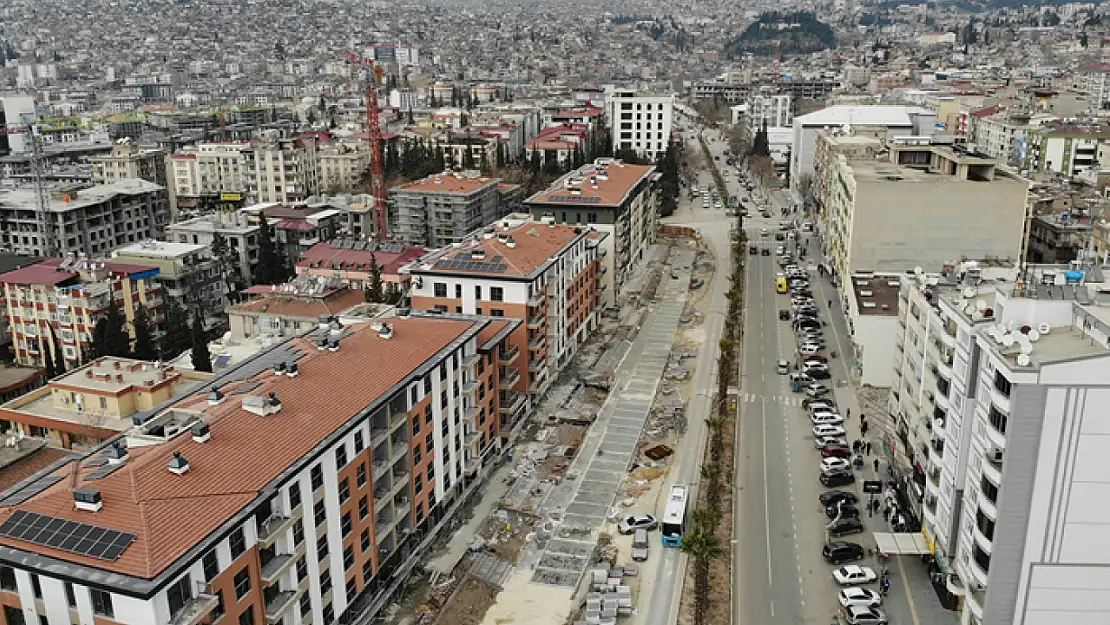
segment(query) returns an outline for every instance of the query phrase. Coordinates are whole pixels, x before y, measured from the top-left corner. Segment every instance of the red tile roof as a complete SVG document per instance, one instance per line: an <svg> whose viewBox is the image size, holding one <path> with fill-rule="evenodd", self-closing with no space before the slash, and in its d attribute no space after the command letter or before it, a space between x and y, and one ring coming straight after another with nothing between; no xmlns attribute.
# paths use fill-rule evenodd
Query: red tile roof
<svg viewBox="0 0 1110 625"><path fill-rule="evenodd" d="M1110 63L1104 62L1100 62L1090 65L1086 66L1080 69L1081 72L1110 72Z"/></svg>
<svg viewBox="0 0 1110 625"><path fill-rule="evenodd" d="M434 175L394 188L393 191L403 191L448 193L468 195L486 187L497 183L498 179L483 177L469 178L448 173Z"/></svg>
<svg viewBox="0 0 1110 625"><path fill-rule="evenodd" d="M460 248L448 247L433 253L409 269L413 273L459 274L473 275L527 277L533 274L586 232L582 227L529 221L519 226L507 229L497 228L498 237L483 238L475 245ZM466 261L503 264L508 266L502 271L447 269L435 267L436 261L457 259ZM473 254L476 250L484 253L481 259L474 259ZM513 246L508 246L511 238ZM423 269L430 264L431 269Z"/></svg>
<svg viewBox="0 0 1110 625"><path fill-rule="evenodd" d="M230 311L242 313L264 313L268 315L309 318L316 318L323 315L334 315L365 301L364 292L348 289L341 289L331 293L326 297L312 297L272 292L256 299L233 306Z"/></svg>
<svg viewBox="0 0 1110 625"><path fill-rule="evenodd" d="M383 274L395 275L400 267L425 254L425 248L417 246L408 246L397 252L382 250L373 251L341 248L333 247L331 240L317 244L305 252L296 267L310 268L313 263L317 263L320 267L331 268L333 264L338 263L351 266L346 269L351 271L360 270L368 271L372 260L378 264Z"/></svg>
<svg viewBox="0 0 1110 625"><path fill-rule="evenodd" d="M135 534L136 538L118 560L110 562L0 536L0 544L78 564L151 580L250 503L269 484L367 406L376 401L397 384L404 382L416 369L465 333L482 329L473 322L451 319L395 318L393 339L383 339L366 323L341 340L338 352L318 351L311 339L295 338L286 345L304 354L298 362L299 377L274 376L270 370L222 388L228 397L218 405L209 407L205 394L192 395L177 404L178 408L200 411L211 426L212 439L198 444L186 433L158 446L130 448L126 465L105 478L86 482L82 476L89 471L72 463L56 474L68 477L21 505L0 509L0 523L17 508ZM233 393L236 387L259 382L249 393L262 396L274 391L283 405L278 413L262 417L241 408L242 395ZM74 509L72 490L83 486L100 490L104 509L95 513ZM177 476L167 469L174 452L181 452L191 467L187 473ZM374 363L373 375L367 375L366 363Z"/></svg>
<svg viewBox="0 0 1110 625"><path fill-rule="evenodd" d="M50 259L42 262L8 272L0 274L0 283L7 283L27 285L55 285L61 282L77 277L77 272L60 271L56 268L61 259Z"/></svg>
<svg viewBox="0 0 1110 625"><path fill-rule="evenodd" d="M976 110L971 112L969 116L978 118L987 117L994 115L1001 111L1001 108L998 106L992 106Z"/></svg>
<svg viewBox="0 0 1110 625"><path fill-rule="evenodd" d="M46 446L42 446L37 450L21 457L0 469L0 492L8 489L60 459L70 455L70 452Z"/></svg>
<svg viewBox="0 0 1110 625"><path fill-rule="evenodd" d="M283 219L274 224L274 228L285 230L308 231L316 229L316 226L308 222L303 220L287 219Z"/></svg>

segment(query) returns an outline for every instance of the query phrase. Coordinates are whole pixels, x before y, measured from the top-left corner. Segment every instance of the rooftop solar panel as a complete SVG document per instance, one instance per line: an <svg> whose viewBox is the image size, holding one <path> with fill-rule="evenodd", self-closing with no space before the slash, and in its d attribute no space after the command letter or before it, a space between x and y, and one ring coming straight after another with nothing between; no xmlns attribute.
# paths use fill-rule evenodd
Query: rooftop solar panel
<svg viewBox="0 0 1110 625"><path fill-rule="evenodd" d="M0 535L78 554L105 560L116 560L135 539L135 535L114 530L17 509L0 527Z"/></svg>

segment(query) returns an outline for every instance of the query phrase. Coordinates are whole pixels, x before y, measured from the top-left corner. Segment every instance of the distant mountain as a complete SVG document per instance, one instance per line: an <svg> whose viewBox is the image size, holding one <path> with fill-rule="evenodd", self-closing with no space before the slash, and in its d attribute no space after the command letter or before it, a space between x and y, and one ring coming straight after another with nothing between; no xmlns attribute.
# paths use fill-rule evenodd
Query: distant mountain
<svg viewBox="0 0 1110 625"><path fill-rule="evenodd" d="M745 53L750 53L760 56L774 56L777 50L784 54L805 54L836 47L835 34L830 26L818 20L813 13L807 12L782 13L778 12L767 12L760 15L758 20L752 24L740 35L726 44L725 53L732 58Z"/></svg>

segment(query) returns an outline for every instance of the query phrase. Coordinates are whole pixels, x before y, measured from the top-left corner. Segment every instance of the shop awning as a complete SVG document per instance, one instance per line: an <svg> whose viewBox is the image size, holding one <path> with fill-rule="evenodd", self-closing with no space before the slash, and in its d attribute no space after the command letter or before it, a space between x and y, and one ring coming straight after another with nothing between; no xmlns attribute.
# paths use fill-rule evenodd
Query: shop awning
<svg viewBox="0 0 1110 625"><path fill-rule="evenodd" d="M885 533L875 532L874 537L879 551L891 555L923 555L932 553L925 537L919 532Z"/></svg>

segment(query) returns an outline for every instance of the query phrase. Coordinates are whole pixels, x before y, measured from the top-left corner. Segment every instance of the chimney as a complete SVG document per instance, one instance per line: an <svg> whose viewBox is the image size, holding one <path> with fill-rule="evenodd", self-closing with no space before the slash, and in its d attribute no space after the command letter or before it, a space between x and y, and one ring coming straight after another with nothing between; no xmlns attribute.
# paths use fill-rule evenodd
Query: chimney
<svg viewBox="0 0 1110 625"><path fill-rule="evenodd" d="M113 361L113 363L114 369L119 370L121 369L121 363L117 360L115 361Z"/></svg>
<svg viewBox="0 0 1110 625"><path fill-rule="evenodd" d="M332 338L328 339L327 345L327 349L332 352L337 352L339 348L339 340L336 336Z"/></svg>
<svg viewBox="0 0 1110 625"><path fill-rule="evenodd" d="M482 248L474 248L471 252L471 259L475 261L480 261L485 259L485 250Z"/></svg>
<svg viewBox="0 0 1110 625"><path fill-rule="evenodd" d="M115 377L117 383L122 384L124 381L124 376L121 374L116 374Z"/></svg>
<svg viewBox="0 0 1110 625"><path fill-rule="evenodd" d="M168 465L169 470L176 475L182 475L188 471L190 467L189 463L179 451L175 451L171 460Z"/></svg>
<svg viewBox="0 0 1110 625"><path fill-rule="evenodd" d="M316 342L318 351L322 351L327 348L328 344L328 334L326 330L322 330L318 336Z"/></svg>
<svg viewBox="0 0 1110 625"><path fill-rule="evenodd" d="M380 327L378 332L379 338L387 340L393 338L394 331L392 325L387 323L382 323Z"/></svg>
<svg viewBox="0 0 1110 625"><path fill-rule="evenodd" d="M222 402L225 397L225 395L221 392L219 388L214 388L208 395L208 404L211 406L217 405Z"/></svg>
<svg viewBox="0 0 1110 625"><path fill-rule="evenodd" d="M211 439L211 432L209 424L203 420L199 420L191 426L191 433L193 441L199 443L205 443Z"/></svg>
<svg viewBox="0 0 1110 625"><path fill-rule="evenodd" d="M287 366L285 375L288 377L297 377L299 374L299 367L296 362L292 362Z"/></svg>
<svg viewBox="0 0 1110 625"><path fill-rule="evenodd" d="M284 375L286 371L286 363L283 361L276 364L274 368L275 375Z"/></svg>
<svg viewBox="0 0 1110 625"><path fill-rule="evenodd" d="M260 416L266 416L280 411L281 407L281 403L273 392L269 397L254 395L247 395L242 398L242 408L247 411Z"/></svg>
<svg viewBox="0 0 1110 625"><path fill-rule="evenodd" d="M127 461L128 455L128 451L125 445L121 442L117 442L108 448L105 452L109 465L120 465Z"/></svg>
<svg viewBox="0 0 1110 625"><path fill-rule="evenodd" d="M98 512L104 507L100 490L89 488L79 488L73 491L75 509L93 512Z"/></svg>

